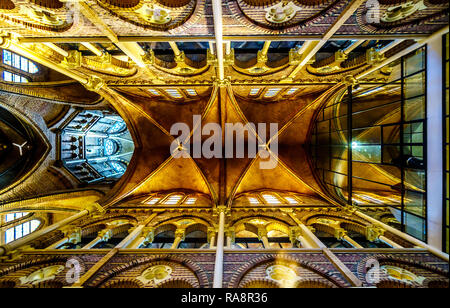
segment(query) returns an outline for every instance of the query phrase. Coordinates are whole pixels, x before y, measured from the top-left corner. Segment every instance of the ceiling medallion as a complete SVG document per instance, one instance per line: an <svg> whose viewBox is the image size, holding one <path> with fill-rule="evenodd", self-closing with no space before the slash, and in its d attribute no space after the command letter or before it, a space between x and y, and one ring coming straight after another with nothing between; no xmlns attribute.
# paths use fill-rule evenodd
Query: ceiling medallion
<svg viewBox="0 0 450 308"><path fill-rule="evenodd" d="M427 6L425 5L423 0L421 0L417 2L411 1L400 5L389 7L386 11L381 20L386 23L395 22L406 18L419 11L427 9Z"/></svg>
<svg viewBox="0 0 450 308"><path fill-rule="evenodd" d="M138 12L142 18L148 22L153 23L151 24L164 25L169 23L172 21L172 17L170 15L170 10L162 8L156 5L147 5L147 4L136 10L137 14Z"/></svg>
<svg viewBox="0 0 450 308"><path fill-rule="evenodd" d="M268 13L266 13L266 19L267 21L272 23L279 24L287 22L293 19L301 8L297 6L292 2L288 2L284 1L266 9L264 10Z"/></svg>
<svg viewBox="0 0 450 308"><path fill-rule="evenodd" d="M155 284L157 284L161 282L170 278L173 271L173 270L170 266L164 265L157 265L149 268L144 271L140 276L136 278L144 284L146 285L153 282Z"/></svg>
<svg viewBox="0 0 450 308"><path fill-rule="evenodd" d="M52 13L47 11L38 9L30 6L24 6L20 7L20 13L26 15L30 19L40 24L41 24L49 26L60 26L64 25L64 21L59 18Z"/></svg>
<svg viewBox="0 0 450 308"><path fill-rule="evenodd" d="M294 287L296 283L299 279L296 272L291 268L287 266L283 265L272 265L274 266L269 266L266 270L266 278L273 280L281 284L283 288L290 288Z"/></svg>
<svg viewBox="0 0 450 308"><path fill-rule="evenodd" d="M58 274L62 272L65 268L64 266L60 265L56 265L52 266L49 266L35 271L29 275L28 276L20 277L19 279L22 285L23 284L36 284L44 281L51 280L55 279Z"/></svg>

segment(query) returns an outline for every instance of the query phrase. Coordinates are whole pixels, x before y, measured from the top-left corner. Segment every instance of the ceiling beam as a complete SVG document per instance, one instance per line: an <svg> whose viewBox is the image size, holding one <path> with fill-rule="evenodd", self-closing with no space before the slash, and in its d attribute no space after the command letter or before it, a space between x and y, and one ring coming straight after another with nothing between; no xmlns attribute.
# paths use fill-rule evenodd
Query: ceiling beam
<svg viewBox="0 0 450 308"><path fill-rule="evenodd" d="M217 69L219 70L217 72L219 81L223 81L225 77L224 76L224 63L223 40L223 33L222 10L222 4L221 0L212 0L213 15L214 21L215 40L216 44L216 52L218 65Z"/></svg>
<svg viewBox="0 0 450 308"><path fill-rule="evenodd" d="M54 70L85 85L89 84L89 78L80 73L70 69L66 68L62 65L51 60L20 44L14 37L0 37L0 47L9 50L35 62Z"/></svg>
<svg viewBox="0 0 450 308"><path fill-rule="evenodd" d="M348 55L353 51L356 49L365 42L367 41L365 40L358 40L354 42L351 45L345 49L344 52L347 56Z"/></svg>
<svg viewBox="0 0 450 308"><path fill-rule="evenodd" d="M45 45L58 53L64 57L68 57L69 55L69 53L65 50L61 48L53 43L42 43Z"/></svg>
<svg viewBox="0 0 450 308"><path fill-rule="evenodd" d="M163 42L203 42L207 43L211 41L215 41L215 36L192 35L192 36L133 36L117 36L118 42L136 42L140 43ZM224 35L222 40L227 41L238 42L242 41L255 42L270 40L274 42L287 41L317 41L322 39L322 36L287 35L248 35L230 36ZM59 37L50 36L48 37L22 37L18 39L22 43L79 43L80 41L92 43L111 43L111 40L105 36L87 36ZM415 40L427 38L430 34L400 34L358 35L356 34L351 36L347 35L336 35L329 39L329 41L350 40L393 40L397 39L410 40Z"/></svg>
<svg viewBox="0 0 450 308"><path fill-rule="evenodd" d="M302 56L302 59L292 73L288 76L287 80L293 80L304 66L308 64L322 47L329 41L332 37L344 24L354 13L366 0L352 0L349 4L344 10L333 24L322 37L321 40L310 43L306 51Z"/></svg>
<svg viewBox="0 0 450 308"><path fill-rule="evenodd" d="M80 12L92 23L100 30L101 30L108 40L108 43L113 42L120 49L133 61L140 67L146 67L145 61L142 59L146 52L135 42L120 42L118 37L116 34L98 15L85 1L78 2ZM83 39L79 39L78 42L82 41L84 43L93 43Z"/></svg>
<svg viewBox="0 0 450 308"><path fill-rule="evenodd" d="M432 35L425 39L419 41L407 48L387 59L367 70L355 76L356 79L360 79L365 77L376 71L410 53L422 47L432 40L437 37L441 37L449 32L449 26L446 26Z"/></svg>
<svg viewBox="0 0 450 308"><path fill-rule="evenodd" d="M97 56L101 57L103 54L103 52L101 51L95 46L91 43L85 42L81 42L82 45L86 48L92 52Z"/></svg>

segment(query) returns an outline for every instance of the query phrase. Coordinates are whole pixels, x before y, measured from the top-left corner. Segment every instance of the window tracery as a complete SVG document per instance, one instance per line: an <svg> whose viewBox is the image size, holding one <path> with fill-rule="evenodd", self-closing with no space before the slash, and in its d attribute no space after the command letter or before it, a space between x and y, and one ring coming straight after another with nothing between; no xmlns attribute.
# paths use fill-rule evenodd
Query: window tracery
<svg viewBox="0 0 450 308"><path fill-rule="evenodd" d="M134 152L134 144L125 122L120 117L113 113L105 111L83 111L75 116L71 122L64 128L61 137L61 158L66 168L78 179L83 182L89 183L105 181L114 181L119 179L125 172Z"/></svg>
<svg viewBox="0 0 450 308"><path fill-rule="evenodd" d="M42 223L38 220L31 220L15 226L6 230L4 234L5 238L5 243L9 243L26 236L32 233L38 229L41 224Z"/></svg>

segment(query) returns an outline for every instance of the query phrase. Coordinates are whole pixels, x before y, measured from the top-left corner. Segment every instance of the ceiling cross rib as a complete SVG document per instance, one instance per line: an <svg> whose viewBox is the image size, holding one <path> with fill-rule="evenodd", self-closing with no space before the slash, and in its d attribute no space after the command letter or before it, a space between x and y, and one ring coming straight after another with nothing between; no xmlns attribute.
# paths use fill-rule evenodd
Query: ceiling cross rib
<svg viewBox="0 0 450 308"><path fill-rule="evenodd" d="M82 0L77 3L82 14L93 24L103 32L105 36L128 56L139 67L144 69L151 79L158 83L162 83L162 81L150 70L145 62L144 57L146 53L140 46L137 42L120 42L117 35L98 15L86 2L85 0Z"/></svg>
<svg viewBox="0 0 450 308"><path fill-rule="evenodd" d="M332 37L344 24L356 11L366 0L352 0L333 24L319 41L308 41L304 43L306 44L305 48L301 48L299 52L303 54L301 62L298 65L291 73L283 82L292 82L296 77L298 73L302 70L304 66L308 64L319 51Z"/></svg>
<svg viewBox="0 0 450 308"><path fill-rule="evenodd" d="M113 197L113 201L108 202L108 206L111 206L130 196L144 186L148 184L158 175L169 166L170 166L175 158L172 152L169 158L168 158L159 166L133 187L125 192ZM151 123L165 134L175 141L175 138L159 123L141 107L137 106L124 97L117 94L121 99L121 105L125 104L125 105L146 117ZM216 204L218 197L213 187L207 178L191 155L185 151L183 157L192 162L194 167L208 188L209 192L214 204ZM206 118L207 114L211 111L211 107L214 103L217 97L218 91L218 87L215 87L209 100L208 103L202 113L202 119ZM193 135L195 130L199 128L200 123L194 123L194 126L190 133L189 137L185 140L179 142L180 146L180 149L185 149L182 145L189 143L191 138Z"/></svg>

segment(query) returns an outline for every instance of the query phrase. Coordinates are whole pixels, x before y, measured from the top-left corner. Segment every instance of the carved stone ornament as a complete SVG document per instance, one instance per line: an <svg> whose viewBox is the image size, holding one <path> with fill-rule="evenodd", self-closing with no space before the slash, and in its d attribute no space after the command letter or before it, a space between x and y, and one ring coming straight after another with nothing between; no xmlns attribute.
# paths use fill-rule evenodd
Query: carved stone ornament
<svg viewBox="0 0 450 308"><path fill-rule="evenodd" d="M53 266L49 266L38 270L34 272L27 276L21 277L19 278L22 285L23 284L29 284L27 283L36 284L45 281L55 279L56 275L60 273L66 268L62 265L55 265Z"/></svg>
<svg viewBox="0 0 450 308"><path fill-rule="evenodd" d="M161 282L170 278L173 271L173 270L170 266L164 265L155 265L145 270L137 279L146 285L151 283L156 284L160 283Z"/></svg>
<svg viewBox="0 0 450 308"><path fill-rule="evenodd" d="M269 22L277 24L284 23L289 21L293 19L301 8L297 6L292 2L286 2L284 1L266 9L266 20Z"/></svg>

